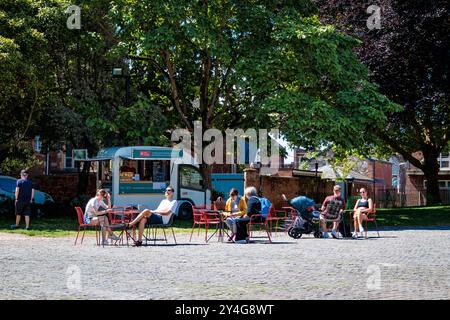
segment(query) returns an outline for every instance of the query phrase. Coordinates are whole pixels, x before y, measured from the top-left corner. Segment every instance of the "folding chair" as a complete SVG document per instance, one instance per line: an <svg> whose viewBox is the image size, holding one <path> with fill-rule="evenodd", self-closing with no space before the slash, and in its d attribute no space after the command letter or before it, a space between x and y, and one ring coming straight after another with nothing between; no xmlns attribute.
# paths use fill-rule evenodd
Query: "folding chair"
<svg viewBox="0 0 450 320"><path fill-rule="evenodd" d="M171 214L171 216L167 224L149 224L147 223L145 227L146 227L147 231L145 236L144 234L145 241L147 246L148 241L153 239L154 243L154 245L156 245L156 241L157 229L159 228L163 230L164 238L167 245L169 243L168 242L165 230L167 228L171 228L172 233L175 244L176 245L178 244L177 243L175 235L173 228L174 214ZM153 233L153 238L150 238L150 233Z"/></svg>
<svg viewBox="0 0 450 320"><path fill-rule="evenodd" d="M85 232L87 228L88 227L92 227L95 229L96 237L96 242L98 246L100 237L98 227L97 225L93 225L84 223L84 215L83 211L81 207L75 207L75 208L77 215L78 223L78 227L76 239L74 245L78 244L77 243L77 241L81 228L84 228L81 240L81 244L83 243Z"/></svg>
<svg viewBox="0 0 450 320"><path fill-rule="evenodd" d="M368 222L374 222L378 237L380 237L378 228L377 224L376 215L376 206L374 202L372 211L367 214L367 218L365 221L365 227L364 225L365 231L365 238L368 238L367 233L367 226Z"/></svg>
<svg viewBox="0 0 450 320"><path fill-rule="evenodd" d="M345 223L343 220L343 216L344 212L341 207L342 206L338 203L334 203L333 201L330 201L330 202L325 210L326 211L326 215L322 215L321 214L320 219L326 223L332 222L335 223L335 222L339 225L339 224L342 220L343 223L344 231L345 234ZM338 237L339 239L339 232L337 232Z"/></svg>

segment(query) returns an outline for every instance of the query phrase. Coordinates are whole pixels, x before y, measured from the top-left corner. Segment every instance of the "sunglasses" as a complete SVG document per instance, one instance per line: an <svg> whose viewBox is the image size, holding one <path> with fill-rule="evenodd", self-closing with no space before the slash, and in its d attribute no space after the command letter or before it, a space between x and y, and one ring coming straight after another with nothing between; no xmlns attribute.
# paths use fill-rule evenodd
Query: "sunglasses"
<svg viewBox="0 0 450 320"><path fill-rule="evenodd" d="M166 189L165 192L172 192L174 191L170 189Z"/></svg>

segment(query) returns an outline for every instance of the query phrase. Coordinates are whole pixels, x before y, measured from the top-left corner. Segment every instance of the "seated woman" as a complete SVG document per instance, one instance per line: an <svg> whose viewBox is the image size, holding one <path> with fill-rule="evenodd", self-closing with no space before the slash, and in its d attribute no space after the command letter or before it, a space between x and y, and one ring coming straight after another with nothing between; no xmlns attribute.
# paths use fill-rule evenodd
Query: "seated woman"
<svg viewBox="0 0 450 320"><path fill-rule="evenodd" d="M176 207L177 201L173 199L174 190L172 186L168 186L165 191L165 195L166 199L163 199L156 210L152 210L146 209L141 212L134 220L127 225L128 228L131 228L139 222L138 233L138 239L135 243L136 246L142 246L142 238L146 224L167 224Z"/></svg>
<svg viewBox="0 0 450 320"><path fill-rule="evenodd" d="M354 227L355 233L354 231L353 237L356 238L358 237L357 229L362 233L364 232L364 228L362 226L362 222L366 220L367 220L367 214L371 212L373 209L373 203L372 199L368 198L367 192L365 188L361 188L360 190L361 198L356 203L354 209L354 216L353 214L354 222Z"/></svg>
<svg viewBox="0 0 450 320"><path fill-rule="evenodd" d="M261 203L257 195L257 191L255 187L247 187L244 192L245 196L247 200L247 207L246 214L244 217L237 219L237 231L235 239L236 243L246 243L248 240L247 224L250 222L251 216L257 214L261 214ZM255 219L265 219L261 217Z"/></svg>
<svg viewBox="0 0 450 320"><path fill-rule="evenodd" d="M237 232L237 225L236 225L238 218L243 217L246 213L247 209L247 205L244 197L239 196L238 189L232 188L229 193L230 197L227 201L225 205L225 210L227 213L225 222L233 234L230 235L229 241L232 241Z"/></svg>
<svg viewBox="0 0 450 320"><path fill-rule="evenodd" d="M102 208L106 210L111 208L111 204L110 195L107 191L103 189L99 189L97 192L95 197L89 200L86 206L84 217L84 223L93 226L100 225L102 228L102 245L108 245L108 242L106 238L106 232L110 233L109 234L109 238L115 241L121 239L115 235L114 235L110 227L108 219L106 215L106 211L99 210ZM104 200L106 197L108 204L105 204Z"/></svg>

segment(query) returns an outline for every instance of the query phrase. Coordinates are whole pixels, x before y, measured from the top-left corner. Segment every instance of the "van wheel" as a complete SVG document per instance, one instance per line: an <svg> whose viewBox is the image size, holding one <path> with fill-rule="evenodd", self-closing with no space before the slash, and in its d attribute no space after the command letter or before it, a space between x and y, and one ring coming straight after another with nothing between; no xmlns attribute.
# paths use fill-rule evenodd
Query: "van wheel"
<svg viewBox="0 0 450 320"><path fill-rule="evenodd" d="M192 219L193 214L192 210L192 206L189 203L185 202L181 204L178 210L178 219L183 220L188 220Z"/></svg>

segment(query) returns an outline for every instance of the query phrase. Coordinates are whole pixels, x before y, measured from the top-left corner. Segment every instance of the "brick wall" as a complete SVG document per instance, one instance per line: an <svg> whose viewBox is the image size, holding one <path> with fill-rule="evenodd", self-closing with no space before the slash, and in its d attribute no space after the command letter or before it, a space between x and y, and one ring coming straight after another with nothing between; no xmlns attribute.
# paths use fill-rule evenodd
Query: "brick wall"
<svg viewBox="0 0 450 320"><path fill-rule="evenodd" d="M318 203L321 203L326 196L332 193L332 189L335 183L329 180L316 179L315 177L287 177L259 175L258 171L254 169L245 169L245 187L250 186L255 186L260 191L261 195L269 199L274 204L277 209L287 205L282 199L280 195L285 194L287 198L291 198L302 195L312 198ZM316 183L318 180L318 187Z"/></svg>
<svg viewBox="0 0 450 320"><path fill-rule="evenodd" d="M61 174L57 175L36 175L30 176L37 189L47 193L52 196L56 203L67 205L69 204L71 200L78 196L77 188L78 184L78 174ZM94 174L89 175L88 191L88 195L93 196L96 191L96 178Z"/></svg>
<svg viewBox="0 0 450 320"><path fill-rule="evenodd" d="M378 161L372 162L373 161L368 161L367 168L367 174L368 178L372 179L374 178L373 169L374 163L375 165L375 179L381 182L380 180L384 181L384 186L385 184L386 188L392 188L392 164L387 162L382 161Z"/></svg>

